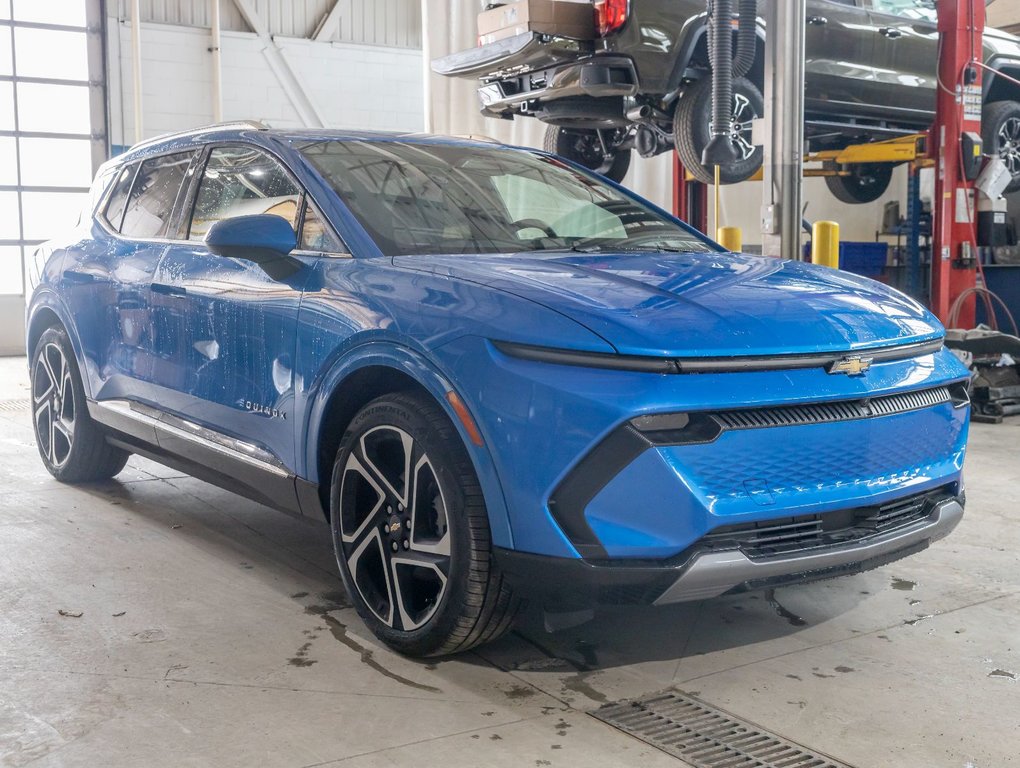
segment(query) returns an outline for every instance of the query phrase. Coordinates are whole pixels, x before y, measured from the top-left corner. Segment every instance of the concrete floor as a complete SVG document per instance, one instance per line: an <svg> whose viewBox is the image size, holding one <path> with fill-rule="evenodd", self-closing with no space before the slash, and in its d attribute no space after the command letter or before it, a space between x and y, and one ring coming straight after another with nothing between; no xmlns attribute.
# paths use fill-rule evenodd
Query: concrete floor
<svg viewBox="0 0 1020 768"><path fill-rule="evenodd" d="M27 408L9 404L27 397L23 359L0 361L0 762L6 766L459 766L678 766L682 763L588 716L601 703L674 687L859 768L1020 765L1020 418L998 426L975 425L967 465L969 506L964 521L951 537L918 556L863 575L816 584L668 608L608 611L586 626L547 635L534 615L506 639L455 659L426 664L399 658L376 643L344 599L326 528L307 525L146 461L134 459L116 481L89 487L63 487L46 474L34 449Z"/></svg>

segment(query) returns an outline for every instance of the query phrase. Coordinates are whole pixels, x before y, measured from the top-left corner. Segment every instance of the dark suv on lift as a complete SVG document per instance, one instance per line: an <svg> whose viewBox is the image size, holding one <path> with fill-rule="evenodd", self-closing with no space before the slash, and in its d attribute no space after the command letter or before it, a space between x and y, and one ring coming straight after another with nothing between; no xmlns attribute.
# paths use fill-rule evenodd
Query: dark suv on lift
<svg viewBox="0 0 1020 768"><path fill-rule="evenodd" d="M482 109L486 115L508 119L519 115L536 117L548 124L545 148L620 181L628 171L632 149L647 158L676 147L683 164L700 180L710 184L714 174L700 163L709 136L711 103L705 0L594 0L596 40L576 40L529 32L435 60L432 68L442 75L479 78ZM806 43L806 132L811 150L829 149L926 130L934 119L938 41L934 0L808 0ZM733 139L741 160L721 173L724 184L744 181L762 165L762 149L751 141L751 120L763 115L763 25L758 21L754 63L734 84ZM983 135L986 151L998 152L1014 177L1009 190L1020 189L1020 87L1002 77L985 74ZM892 176L890 163L847 167L848 174L826 177L831 191L845 203L871 202L883 194ZM984 38L984 62L1001 73L1020 78L1020 39L989 27Z"/></svg>

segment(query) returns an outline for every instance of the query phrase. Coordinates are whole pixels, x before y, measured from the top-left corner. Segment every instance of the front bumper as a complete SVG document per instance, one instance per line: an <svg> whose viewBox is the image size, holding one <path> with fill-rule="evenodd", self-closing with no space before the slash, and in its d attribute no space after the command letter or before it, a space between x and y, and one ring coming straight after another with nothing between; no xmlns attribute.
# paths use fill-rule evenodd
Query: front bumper
<svg viewBox="0 0 1020 768"><path fill-rule="evenodd" d="M546 605L571 609L602 604L665 604L702 600L734 592L788 585L862 572L915 553L949 534L963 517L964 499L948 490L918 495L895 503L902 509L913 503L920 505L919 513L901 516L900 523L868 535L856 536L850 541L800 549L796 545L781 553L762 556L761 549L738 545L731 549L715 549L707 537L679 556L660 562L595 561L539 556L497 548L495 555L498 566L516 588ZM859 518L865 519L876 508L861 508Z"/></svg>
<svg viewBox="0 0 1020 768"><path fill-rule="evenodd" d="M482 111L493 116L502 116L515 111L523 104L534 102L546 102L573 97L603 98L633 96L638 92L637 74L633 63L629 57L602 55L563 65L503 77L483 84L478 90Z"/></svg>

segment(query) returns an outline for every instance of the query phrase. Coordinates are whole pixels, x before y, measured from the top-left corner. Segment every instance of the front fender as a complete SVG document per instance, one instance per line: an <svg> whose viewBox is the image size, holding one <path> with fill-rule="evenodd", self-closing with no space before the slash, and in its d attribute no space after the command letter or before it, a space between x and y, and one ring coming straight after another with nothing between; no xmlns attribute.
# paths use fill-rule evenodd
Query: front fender
<svg viewBox="0 0 1020 768"><path fill-rule="evenodd" d="M418 352L390 341L372 341L354 347L333 363L316 381L308 392L303 428L304 436L304 475L313 482L322 482L318 475L318 447L322 438L321 430L330 398L347 378L359 370L369 367L388 367L407 375L427 390L451 420L464 444L480 482L487 509L493 545L512 549L513 541L507 507L502 486L487 444L481 447L474 444L447 400L446 393L454 391L470 409L470 401L462 395L452 383L451 378L434 363Z"/></svg>

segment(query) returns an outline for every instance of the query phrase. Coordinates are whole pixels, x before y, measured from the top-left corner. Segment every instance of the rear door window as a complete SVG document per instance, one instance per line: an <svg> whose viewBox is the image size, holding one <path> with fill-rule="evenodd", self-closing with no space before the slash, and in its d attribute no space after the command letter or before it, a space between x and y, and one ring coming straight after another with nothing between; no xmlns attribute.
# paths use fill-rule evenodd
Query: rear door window
<svg viewBox="0 0 1020 768"><path fill-rule="evenodd" d="M195 150L151 158L143 162L139 170L126 206L120 231L125 237L145 239L164 237L168 231L175 206L189 167L195 155Z"/></svg>

